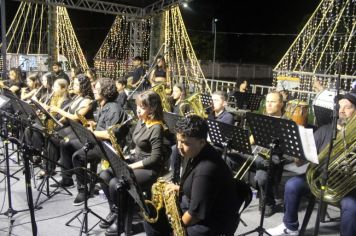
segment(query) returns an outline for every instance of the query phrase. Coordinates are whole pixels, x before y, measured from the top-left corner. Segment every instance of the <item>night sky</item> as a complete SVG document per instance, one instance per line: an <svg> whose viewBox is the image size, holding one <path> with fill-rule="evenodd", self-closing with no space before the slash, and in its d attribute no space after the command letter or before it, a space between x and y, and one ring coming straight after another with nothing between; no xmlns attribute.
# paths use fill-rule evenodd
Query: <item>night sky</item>
<svg viewBox="0 0 356 236"><path fill-rule="evenodd" d="M213 54L212 18L220 19L217 23L217 39L216 60L224 62L255 63L275 65L286 51L319 3L319 0L284 0L262 1L252 0L248 1L234 0L195 0L189 3L189 9L181 8L184 20L194 48L195 48L198 58L202 60L212 60ZM114 15L109 15L69 9L69 13L76 32L84 52L90 64L94 56L104 39L114 19ZM11 1L6 1L7 7L7 23L9 26L19 3Z"/></svg>

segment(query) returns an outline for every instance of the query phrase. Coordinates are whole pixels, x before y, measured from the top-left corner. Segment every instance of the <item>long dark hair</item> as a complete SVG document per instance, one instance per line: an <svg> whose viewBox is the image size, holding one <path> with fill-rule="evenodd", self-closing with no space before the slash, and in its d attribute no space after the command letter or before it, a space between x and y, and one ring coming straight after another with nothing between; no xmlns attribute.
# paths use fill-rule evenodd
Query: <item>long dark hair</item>
<svg viewBox="0 0 356 236"><path fill-rule="evenodd" d="M92 89L89 77L83 74L80 74L75 77L75 79L76 77L79 83L79 89L81 96L87 98L94 99L94 95Z"/></svg>
<svg viewBox="0 0 356 236"><path fill-rule="evenodd" d="M150 119L155 120L162 121L163 123L163 109L161 99L159 95L156 92L149 90L138 95L136 99L136 103L138 104L142 104L143 107L148 108L151 112L149 115Z"/></svg>

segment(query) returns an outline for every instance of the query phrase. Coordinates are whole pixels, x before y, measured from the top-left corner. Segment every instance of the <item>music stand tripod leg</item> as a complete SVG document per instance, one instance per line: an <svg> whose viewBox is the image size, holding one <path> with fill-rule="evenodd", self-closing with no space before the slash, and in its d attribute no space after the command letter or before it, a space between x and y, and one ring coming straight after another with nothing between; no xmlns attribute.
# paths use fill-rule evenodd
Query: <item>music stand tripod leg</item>
<svg viewBox="0 0 356 236"><path fill-rule="evenodd" d="M69 226L72 221L77 218L80 214L84 214L81 222L81 228L79 234L79 236L81 236L84 232L87 236L89 231L94 227L101 221L102 221L108 224L108 222L90 209L88 206L88 188L87 177L85 173L83 180L84 180L84 208L69 220L69 221L64 225ZM83 147L84 153L84 166L86 167L88 163L88 151L93 148L93 145L89 143L85 143ZM99 222L94 225L91 229L88 229L88 214L90 213L92 214L100 220Z"/></svg>

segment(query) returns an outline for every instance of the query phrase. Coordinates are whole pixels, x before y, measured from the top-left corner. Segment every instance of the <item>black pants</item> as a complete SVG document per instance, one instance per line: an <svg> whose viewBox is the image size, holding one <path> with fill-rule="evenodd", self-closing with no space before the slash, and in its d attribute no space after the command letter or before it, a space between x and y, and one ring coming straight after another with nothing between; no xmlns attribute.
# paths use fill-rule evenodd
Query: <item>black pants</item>
<svg viewBox="0 0 356 236"><path fill-rule="evenodd" d="M62 173L63 181L67 181L71 179L73 173L76 174L77 180L78 188L81 188L84 184L84 177L86 176L86 172L84 169L86 168L85 163L86 157L88 163L99 163L103 154L96 149L95 148L88 151L86 156L83 145L78 139L72 139L67 142L61 142L60 147L60 151L63 168L62 166Z"/></svg>

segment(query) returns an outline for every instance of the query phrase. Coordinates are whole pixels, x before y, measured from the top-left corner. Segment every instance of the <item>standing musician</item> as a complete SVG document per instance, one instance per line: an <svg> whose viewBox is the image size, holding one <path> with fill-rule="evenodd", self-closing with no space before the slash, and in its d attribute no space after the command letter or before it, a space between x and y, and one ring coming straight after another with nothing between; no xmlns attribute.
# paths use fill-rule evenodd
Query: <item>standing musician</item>
<svg viewBox="0 0 356 236"><path fill-rule="evenodd" d="M291 178L286 182L284 196L284 206L285 210L284 212L283 223L276 227L266 230L269 234L274 236L281 235L298 235L299 222L298 221L298 210L302 197L307 195L310 191L309 187L306 181L306 175L304 174ZM340 234L343 236L351 236L356 235L356 189L353 189L350 193L343 197L340 203L341 209L341 219ZM340 131L344 125L356 115L356 90L340 97L339 104L339 116L337 130ZM332 133L332 127L331 123L326 125L322 126L314 133L314 137L318 153L320 153L329 143Z"/></svg>
<svg viewBox="0 0 356 236"><path fill-rule="evenodd" d="M99 105L98 116L97 123L93 122L89 122L90 127L89 128L98 139L105 140L109 140L110 136L107 130L110 127L126 120L126 115L123 110L119 107L115 101L117 94L114 80L107 78L100 78L95 85L94 95ZM83 144L76 138L66 142L60 142L60 152L62 164L62 179L57 186L57 183L51 185L51 187L70 187L74 185L72 177L72 172L66 171L74 168L76 169L75 173L77 177L77 182L78 194L75 199L73 205L80 205L84 203L85 199L85 189L83 176L85 176L84 166L85 162L85 153L83 149L82 150ZM103 153L98 153L90 149L87 156L88 163L99 164Z"/></svg>
<svg viewBox="0 0 356 236"><path fill-rule="evenodd" d="M68 82L66 83L70 84L70 80L68 75L64 72L62 68L62 64L59 62L54 62L52 66L52 69L53 75L55 79L55 80L59 78L63 78Z"/></svg>
<svg viewBox="0 0 356 236"><path fill-rule="evenodd" d="M238 219L237 192L231 172L219 154L207 141L208 125L200 116L192 115L181 119L176 123L177 141L177 146L179 151L183 157L189 159L179 185L173 184L168 184L165 190L165 194L171 194L175 192L179 195L179 207L183 213L181 220L189 236L204 235L233 235L237 227ZM145 222L145 230L148 236L159 235L169 235L171 230L167 223L167 219L161 214L157 224L149 224Z"/></svg>
<svg viewBox="0 0 356 236"><path fill-rule="evenodd" d="M152 72L151 71L150 80L151 86L153 87L158 84L163 83L167 84L171 81L169 81L170 78L168 66L166 63L165 59L163 56L159 55L156 59L156 65Z"/></svg>
<svg viewBox="0 0 356 236"><path fill-rule="evenodd" d="M172 98L170 102L171 102L171 112L175 114L180 115L180 106L182 101L184 100L183 85L179 84L175 84L173 87L172 92L171 98Z"/></svg>
<svg viewBox="0 0 356 236"><path fill-rule="evenodd" d="M271 182L267 184L268 177L267 174L267 170L269 163L269 161L259 155L255 161L256 169L256 173L255 180L259 186L260 194L260 211L262 207L261 201L265 195L265 217L271 217L275 212L275 192L278 185L280 183L283 171L283 166L280 160L280 155L272 155L272 160L271 173L273 173L271 180ZM267 94L266 99L266 115L278 118L282 118L284 105L283 97L278 91L274 91ZM252 140L252 145L254 142Z"/></svg>
<svg viewBox="0 0 356 236"><path fill-rule="evenodd" d="M138 122L133 132L132 139L135 145L135 154L127 161L131 164L127 165L133 170L138 184L144 190L149 190L158 177L162 173L169 155L169 148L164 142L164 132L163 110L160 97L157 93L149 90L139 94L136 99ZM107 197L110 208L110 212L106 219L110 223L100 222L100 228L107 228L106 235L117 235L117 225L113 223L117 216L115 210L117 203L117 192L116 187L120 179L115 178L111 169L107 169L100 174L100 176L109 186L102 184L102 189Z"/></svg>
<svg viewBox="0 0 356 236"><path fill-rule="evenodd" d="M126 107L127 99L127 95L125 89L127 86L127 82L126 78L122 77L120 77L115 81L117 92L118 90L118 95L116 100L118 105L123 109Z"/></svg>
<svg viewBox="0 0 356 236"><path fill-rule="evenodd" d="M4 81L0 81L0 88L4 87L7 88L13 93L19 97L20 97L21 89L23 86L24 88L24 82L23 84L21 76L21 72L19 69L15 68L11 68L9 72L9 79Z"/></svg>
<svg viewBox="0 0 356 236"><path fill-rule="evenodd" d="M27 87L21 89L21 100L25 101L29 99L33 96L36 96L38 99L40 94L39 93L41 89L42 89L41 84L39 77L40 76L36 73L37 74L33 74L27 77L26 80Z"/></svg>

